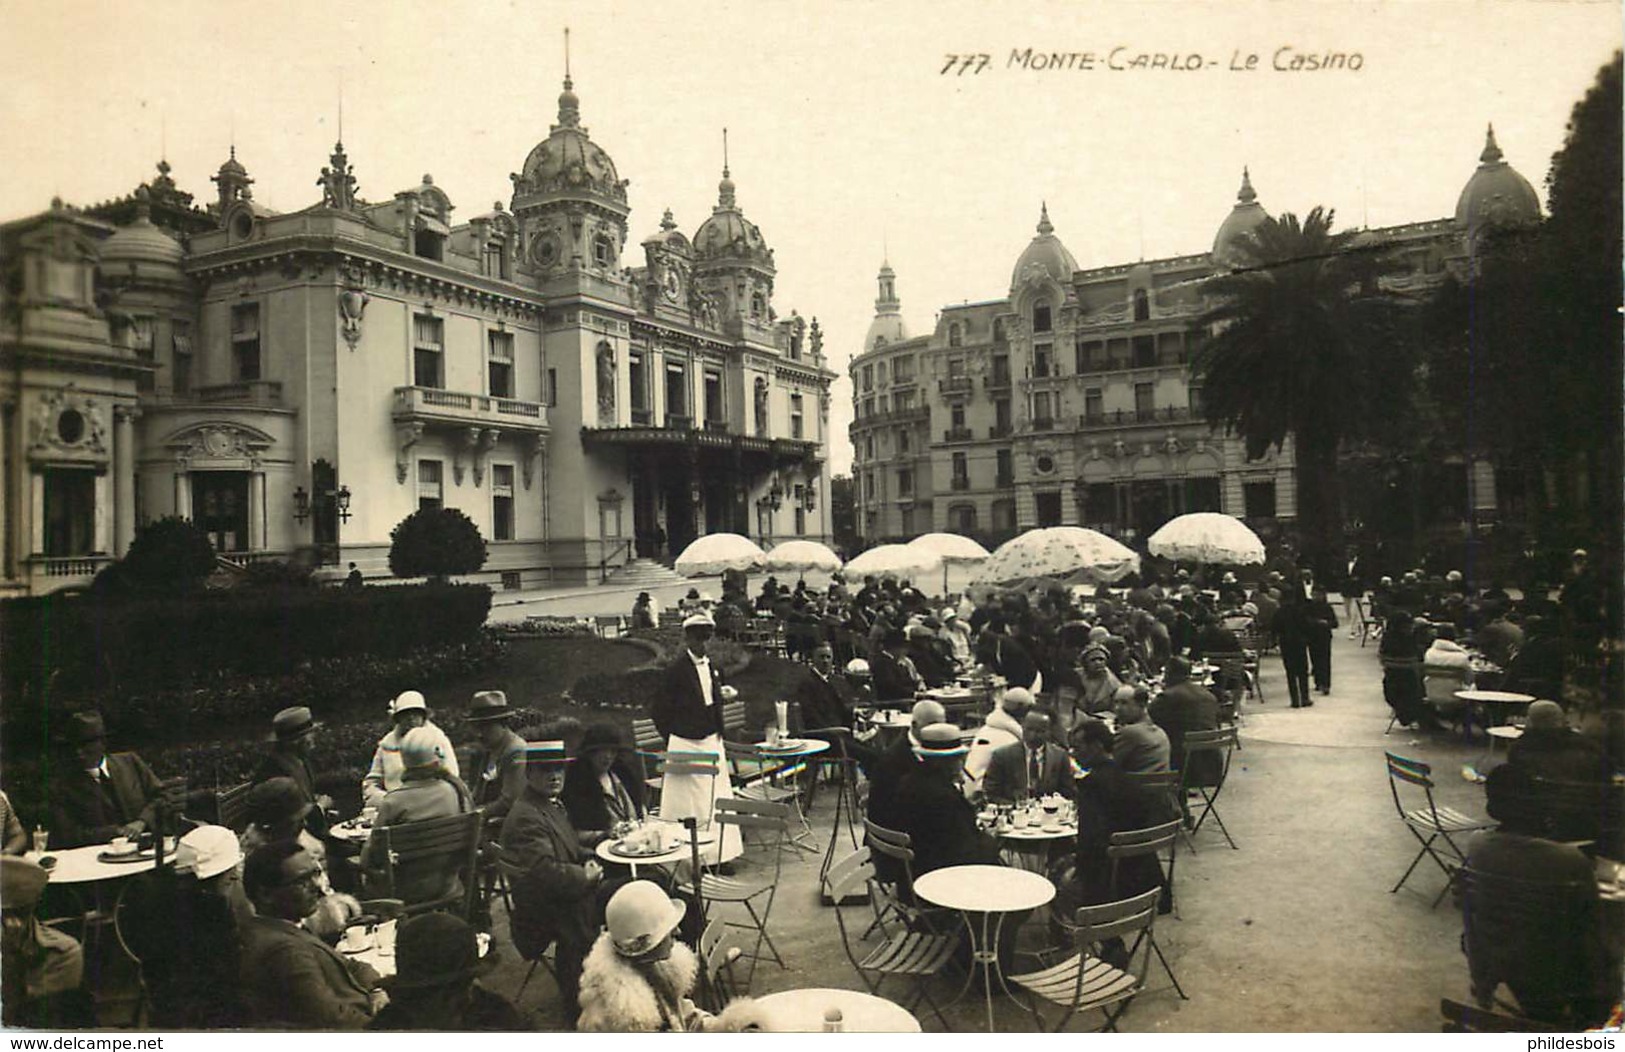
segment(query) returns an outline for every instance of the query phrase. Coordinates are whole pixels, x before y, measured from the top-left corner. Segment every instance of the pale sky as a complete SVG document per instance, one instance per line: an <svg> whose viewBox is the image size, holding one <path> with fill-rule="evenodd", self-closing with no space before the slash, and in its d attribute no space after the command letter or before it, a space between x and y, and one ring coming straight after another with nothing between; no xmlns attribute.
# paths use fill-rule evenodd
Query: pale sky
<svg viewBox="0 0 1625 1052"><path fill-rule="evenodd" d="M776 310L819 317L836 370L830 459L836 472L849 468L850 387L844 372L872 317L877 266L888 252L909 326L920 334L945 304L1001 297L1046 199L1057 232L1084 268L1204 251L1232 204L1244 163L1269 212L1334 206L1341 226L1377 226L1450 216L1492 121L1507 159L1545 196L1544 180L1572 107L1622 40L1618 2L1096 2L671 2L170 2L148 5L80 0L0 0L0 137L13 164L0 184L0 220L44 209L54 194L81 206L130 192L165 154L181 187L207 202L232 138L265 206L294 211L319 199L315 180L333 144L342 89L345 142L366 200L385 200L431 173L465 220L512 196L509 178L555 119L567 25L583 122L630 182L629 265L667 206L690 235L715 204L725 125L740 205L777 253ZM1359 71L1275 72L1279 49L1360 56ZM1095 68L1013 68L1011 52L1093 54ZM1200 70L1105 68L1141 53L1202 57ZM986 53L984 72L941 75L949 55ZM1258 55L1254 71L1231 71L1236 53Z"/></svg>

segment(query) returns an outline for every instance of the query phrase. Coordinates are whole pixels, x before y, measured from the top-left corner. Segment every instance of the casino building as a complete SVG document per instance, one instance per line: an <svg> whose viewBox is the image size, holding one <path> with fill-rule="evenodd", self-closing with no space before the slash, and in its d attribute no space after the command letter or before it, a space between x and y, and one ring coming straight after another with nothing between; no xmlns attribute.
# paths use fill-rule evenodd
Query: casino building
<svg viewBox="0 0 1625 1052"><path fill-rule="evenodd" d="M1297 517L1292 445L1250 461L1241 442L1211 429L1202 417L1202 388L1191 380L1190 362L1201 341L1202 283L1229 262L1236 241L1268 216L1246 170L1235 201L1220 222L1210 250L1192 255L1083 268L1062 240L1046 206L1041 206L1036 231L1014 261L1008 292L999 298L942 307L931 332L912 336L903 318L894 270L883 262L873 322L849 369L854 391L854 501L858 531L866 544L935 530L970 534L991 545L1034 526L1083 525L1134 543L1180 513L1211 510L1242 517L1267 537ZM1361 237L1389 245L1404 262L1404 272L1388 281L1394 289L1424 294L1452 268L1466 265L1476 238L1487 228L1538 221L1539 202L1527 180L1505 162L1492 131L1451 217L1367 231ZM1418 468L1419 516L1443 525L1493 521L1497 514L1497 473L1489 462L1460 453ZM1361 476L1346 486L1350 516L1380 518L1390 502Z"/></svg>
<svg viewBox="0 0 1625 1052"><path fill-rule="evenodd" d="M829 541L827 430L830 381L818 323L774 310L775 258L760 229L746 218L726 165L713 211L687 236L670 213L629 252L629 184L581 122L580 102L566 76L555 122L512 177L512 199L458 222L452 197L429 176L380 200L364 200L341 142L319 174L320 200L297 212L275 214L254 200L249 169L232 153L213 177L216 198L200 209L160 161L157 176L126 197L81 210L54 200L47 211L0 225L0 265L6 291L0 327L0 595L33 594L84 582L127 549L139 522L172 514L190 518L208 532L224 562L238 566L300 554L386 576L390 530L420 506L459 507L478 525L491 551L483 578L513 588L602 581L636 557L668 558L697 535L718 529L750 534L765 546L794 536Z"/></svg>

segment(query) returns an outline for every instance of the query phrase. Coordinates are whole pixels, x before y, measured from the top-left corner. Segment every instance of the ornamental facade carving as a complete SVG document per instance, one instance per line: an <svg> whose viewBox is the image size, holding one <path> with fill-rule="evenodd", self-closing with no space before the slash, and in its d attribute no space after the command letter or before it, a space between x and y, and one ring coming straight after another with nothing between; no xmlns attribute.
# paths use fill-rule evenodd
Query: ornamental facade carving
<svg viewBox="0 0 1625 1052"><path fill-rule="evenodd" d="M65 388L42 395L36 405L29 428L27 454L29 460L38 462L106 465L110 452L107 441L108 405L71 384Z"/></svg>

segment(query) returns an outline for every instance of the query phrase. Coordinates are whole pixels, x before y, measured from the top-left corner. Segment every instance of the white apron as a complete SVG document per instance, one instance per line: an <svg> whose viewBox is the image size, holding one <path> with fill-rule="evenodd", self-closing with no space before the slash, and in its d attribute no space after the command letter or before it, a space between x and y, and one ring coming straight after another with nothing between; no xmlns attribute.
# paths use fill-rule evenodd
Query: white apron
<svg viewBox="0 0 1625 1052"><path fill-rule="evenodd" d="M667 750L671 753L709 753L718 757L718 773L715 778L694 774L663 775L659 813L662 819L673 821L695 816L702 831L712 827L715 799L734 797L731 785L722 737L716 733L697 740L671 734L668 739ZM739 857L744 852L738 826L715 827L714 831L723 835L719 840L700 846L703 861L714 863Z"/></svg>

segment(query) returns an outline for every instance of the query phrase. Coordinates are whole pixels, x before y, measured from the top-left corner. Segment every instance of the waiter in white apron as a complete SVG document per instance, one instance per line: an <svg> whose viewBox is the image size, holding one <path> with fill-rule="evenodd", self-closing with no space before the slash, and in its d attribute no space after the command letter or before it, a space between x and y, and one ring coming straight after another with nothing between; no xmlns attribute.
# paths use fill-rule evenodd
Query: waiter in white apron
<svg viewBox="0 0 1625 1052"><path fill-rule="evenodd" d="M716 758L716 776L683 773L663 775L659 813L664 820L676 821L686 817L697 817L701 830L710 827L716 799L733 797L723 746L723 703L735 697L737 692L723 684L721 675L707 656L707 644L714 634L715 622L708 613L701 612L688 616L683 623L685 650L668 668L651 704L651 718L660 732L667 736L667 753L708 754ZM743 853L737 827L711 830L724 839L705 850L707 861L727 861Z"/></svg>

